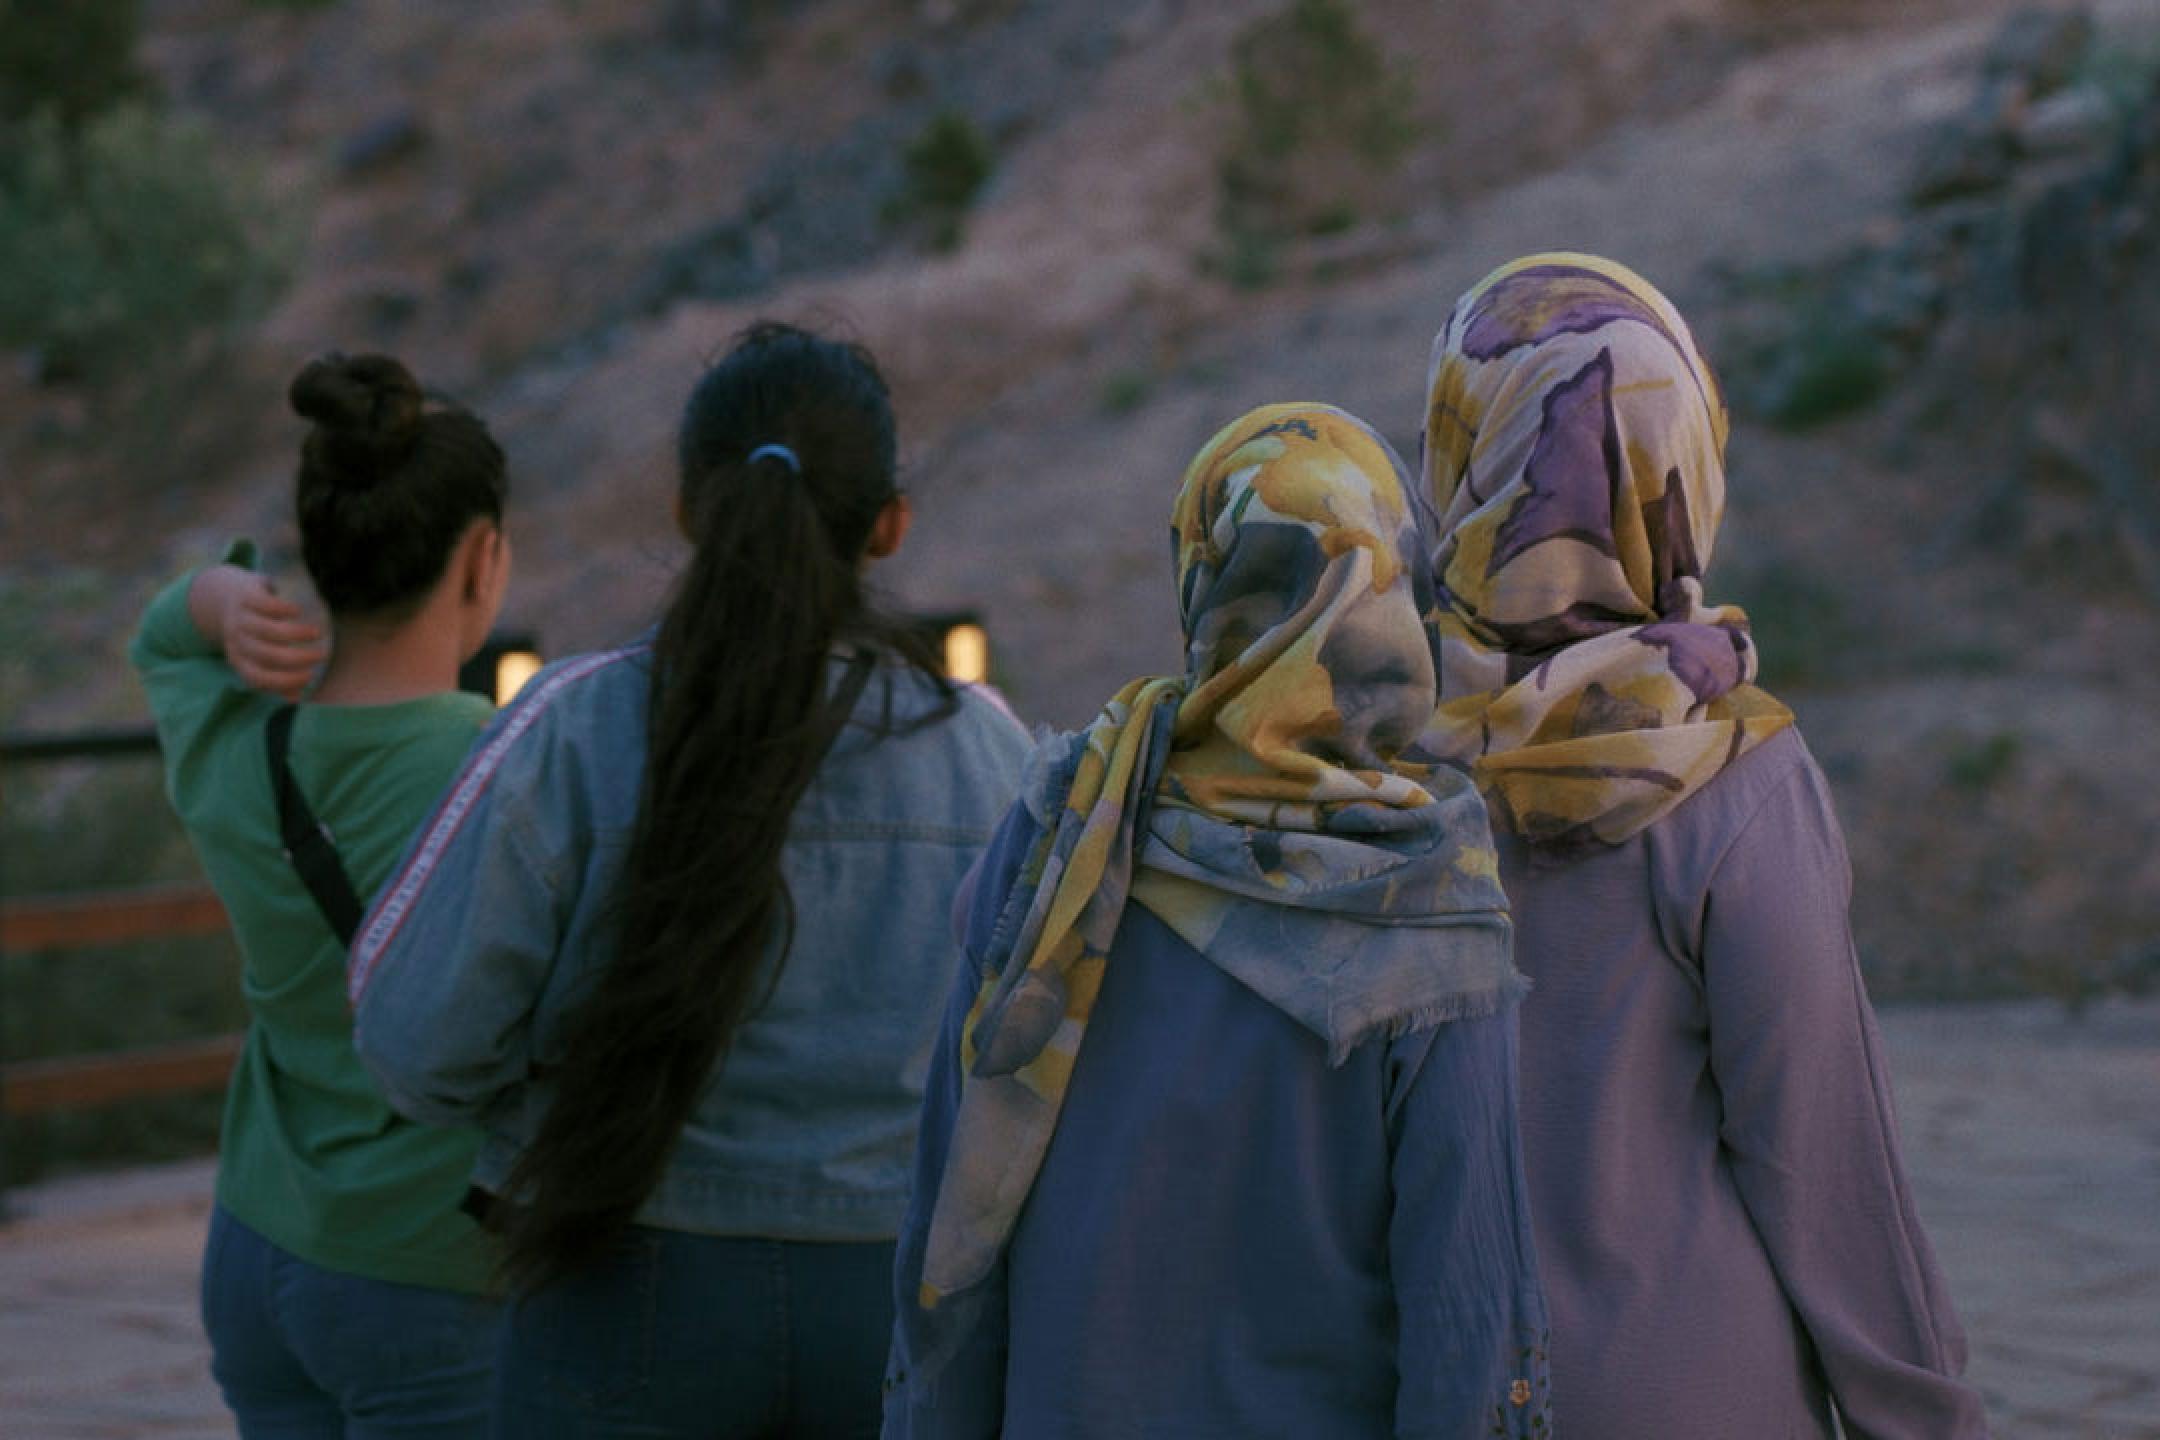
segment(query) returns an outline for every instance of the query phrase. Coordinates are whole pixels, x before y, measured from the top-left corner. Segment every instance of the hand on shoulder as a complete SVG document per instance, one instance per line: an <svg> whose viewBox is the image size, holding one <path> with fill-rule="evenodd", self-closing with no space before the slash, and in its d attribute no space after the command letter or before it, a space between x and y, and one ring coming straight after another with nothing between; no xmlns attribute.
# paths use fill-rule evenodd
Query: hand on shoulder
<svg viewBox="0 0 2160 1440"><path fill-rule="evenodd" d="M249 686L291 701L300 697L329 652L323 632L293 601L279 594L270 578L236 565L222 564L200 571L189 587L189 614L204 637L220 647L236 674Z"/></svg>

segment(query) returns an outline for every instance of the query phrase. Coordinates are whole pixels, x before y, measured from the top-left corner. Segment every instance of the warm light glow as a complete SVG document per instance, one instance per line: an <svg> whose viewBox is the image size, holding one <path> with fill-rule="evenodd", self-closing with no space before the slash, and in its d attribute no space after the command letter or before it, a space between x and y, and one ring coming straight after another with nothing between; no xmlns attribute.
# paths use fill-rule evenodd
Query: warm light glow
<svg viewBox="0 0 2160 1440"><path fill-rule="evenodd" d="M507 705L531 677L542 667L543 661L537 652L526 650L504 651L497 659L495 674L495 701L498 707Z"/></svg>
<svg viewBox="0 0 2160 1440"><path fill-rule="evenodd" d="M949 678L962 683L982 683L987 680L989 671L989 645L987 635L981 626L964 622L945 631L943 642L944 668Z"/></svg>

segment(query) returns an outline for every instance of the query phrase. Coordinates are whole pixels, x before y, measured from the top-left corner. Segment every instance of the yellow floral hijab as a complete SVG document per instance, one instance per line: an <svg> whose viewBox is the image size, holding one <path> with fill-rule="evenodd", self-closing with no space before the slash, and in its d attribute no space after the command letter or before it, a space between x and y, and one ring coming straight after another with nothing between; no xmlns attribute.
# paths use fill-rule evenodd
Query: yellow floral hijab
<svg viewBox="0 0 2160 1440"><path fill-rule="evenodd" d="M1219 432L1187 469L1172 518L1186 674L1131 681L1085 732L1047 743L1021 796L1039 829L996 929L1010 947L990 957L963 1035L963 1085L946 1167L933 1207L920 1298L925 1310L980 1281L996 1262L1043 1160L1103 978L1105 959L1128 898L1144 905L1205 956L1314 1033L1337 1063L1362 1039L1493 1011L1521 994L1484 806L1460 772L1403 765L1396 758L1429 720L1435 699L1429 580L1409 490L1386 444L1358 419L1326 405L1259 408Z"/></svg>
<svg viewBox="0 0 2160 1440"><path fill-rule="evenodd" d="M1420 749L1472 772L1498 823L1553 851L1623 842L1672 809L1733 760L1791 723L1790 711L1754 684L1758 659L1741 610L1707 605L1702 582L1723 510L1726 415L1718 384L1679 314L1660 292L1625 266L1592 255L1547 252L1498 268L1459 300L1435 342L1428 383L1422 481L1441 518L1435 555L1441 702Z"/></svg>

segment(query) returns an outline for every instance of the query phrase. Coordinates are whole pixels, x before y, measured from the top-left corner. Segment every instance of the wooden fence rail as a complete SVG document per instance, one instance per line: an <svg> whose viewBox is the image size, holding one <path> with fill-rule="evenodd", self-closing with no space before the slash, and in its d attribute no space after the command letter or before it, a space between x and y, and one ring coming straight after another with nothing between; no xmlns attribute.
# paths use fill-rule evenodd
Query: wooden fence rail
<svg viewBox="0 0 2160 1440"><path fill-rule="evenodd" d="M97 1054L7 1064L0 1085L0 1111L11 1117L83 1109L150 1095L192 1092L221 1088L226 1082L244 1037L236 1033L204 1039Z"/></svg>
<svg viewBox="0 0 2160 1440"><path fill-rule="evenodd" d="M116 891L82 892L59 896L34 897L0 903L0 952L51 951L141 940L224 933L229 927L227 914L214 892L198 885Z"/></svg>
<svg viewBox="0 0 2160 1440"><path fill-rule="evenodd" d="M139 1097L217 1089L225 1083L242 1038L237 1033L209 1038L93 1054L0 1064L0 1115L17 1116L95 1107ZM205 887L164 887L27 898L0 903L0 952L16 953L73 949L122 942L221 933L229 927L226 912L214 893Z"/></svg>

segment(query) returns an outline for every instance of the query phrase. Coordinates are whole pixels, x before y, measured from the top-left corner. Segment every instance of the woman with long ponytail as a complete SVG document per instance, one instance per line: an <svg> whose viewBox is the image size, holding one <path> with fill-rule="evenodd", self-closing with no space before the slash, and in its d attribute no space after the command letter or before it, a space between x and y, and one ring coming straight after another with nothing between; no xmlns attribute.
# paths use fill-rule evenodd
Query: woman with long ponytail
<svg viewBox="0 0 2160 1440"><path fill-rule="evenodd" d="M680 427L677 520L695 549L660 622L634 645L549 666L498 721L362 926L349 973L360 1052L401 1109L430 1120L479 1117L487 1130L474 1202L503 1237L514 1301L501 1332L494 1425L500 1435L868 1435L877 1431L880 1369L891 1320L889 1277L941 978L952 966L949 900L1015 785L1027 736L989 692L947 682L906 628L880 618L865 600L864 569L899 549L911 514L895 483L895 432L887 391L868 353L788 326L749 330L695 387Z"/></svg>

